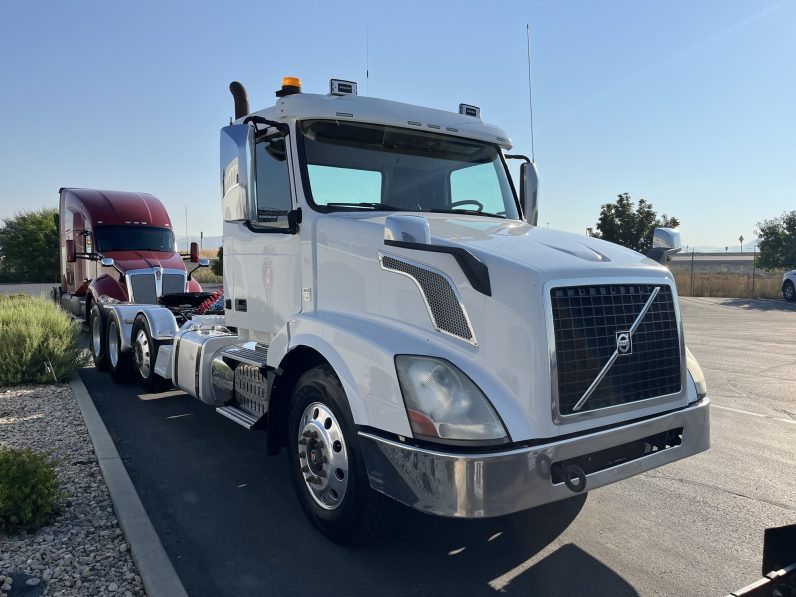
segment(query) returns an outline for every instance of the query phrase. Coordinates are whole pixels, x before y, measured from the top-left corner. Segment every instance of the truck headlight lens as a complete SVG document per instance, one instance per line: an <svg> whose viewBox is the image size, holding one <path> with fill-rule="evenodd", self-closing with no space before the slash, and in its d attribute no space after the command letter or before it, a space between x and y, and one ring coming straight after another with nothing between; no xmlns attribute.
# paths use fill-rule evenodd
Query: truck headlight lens
<svg viewBox="0 0 796 597"><path fill-rule="evenodd" d="M490 403L478 387L459 369L444 359L410 355L398 355L395 359L399 382L412 429L416 436L440 440L508 442L506 430Z"/></svg>
<svg viewBox="0 0 796 597"><path fill-rule="evenodd" d="M707 396L706 382L701 367L690 350L686 346L686 354L687 368L695 384L697 392L698 399L701 399Z"/></svg>

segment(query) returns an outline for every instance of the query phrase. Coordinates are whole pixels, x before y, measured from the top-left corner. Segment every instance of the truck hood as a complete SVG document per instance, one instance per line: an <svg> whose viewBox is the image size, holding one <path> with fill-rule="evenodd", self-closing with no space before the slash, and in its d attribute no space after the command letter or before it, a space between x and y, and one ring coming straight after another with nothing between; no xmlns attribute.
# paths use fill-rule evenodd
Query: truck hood
<svg viewBox="0 0 796 597"><path fill-rule="evenodd" d="M113 258L116 266L123 271L127 272L133 270L160 267L167 269L186 270L182 257L176 253L153 251L114 251L105 253L104 256Z"/></svg>
<svg viewBox="0 0 796 597"><path fill-rule="evenodd" d="M521 221L511 220L504 221L480 216L454 216L446 214L423 214L429 223L432 244L449 245L467 249L486 263L496 260L508 260L533 271L538 280L603 276L654 275L658 272L669 273L660 264L630 249L595 238L533 226Z"/></svg>

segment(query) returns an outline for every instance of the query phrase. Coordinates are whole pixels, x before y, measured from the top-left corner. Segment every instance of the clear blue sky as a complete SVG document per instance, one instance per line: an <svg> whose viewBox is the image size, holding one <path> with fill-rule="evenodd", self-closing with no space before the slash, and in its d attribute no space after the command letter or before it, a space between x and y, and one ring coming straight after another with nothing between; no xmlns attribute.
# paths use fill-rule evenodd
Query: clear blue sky
<svg viewBox="0 0 796 597"><path fill-rule="evenodd" d="M541 224L581 233L596 221L600 206L623 191L652 201L657 210L681 218L684 244L722 246L752 237L756 222L796 207L796 1L671 1L377 2L63 2L0 2L0 218L20 210L56 205L59 186L77 186L153 192L165 202L181 235L184 229L184 204L189 206L189 233L221 234L217 131L233 114L228 82L236 78L247 84L254 109L271 105L282 75L301 76L306 91L326 92L330 76L357 80L362 94L453 110L461 101L481 106L483 119L508 129L518 152L530 153L524 23L532 27L536 159L541 172ZM369 31L369 82L365 81L366 24Z"/></svg>

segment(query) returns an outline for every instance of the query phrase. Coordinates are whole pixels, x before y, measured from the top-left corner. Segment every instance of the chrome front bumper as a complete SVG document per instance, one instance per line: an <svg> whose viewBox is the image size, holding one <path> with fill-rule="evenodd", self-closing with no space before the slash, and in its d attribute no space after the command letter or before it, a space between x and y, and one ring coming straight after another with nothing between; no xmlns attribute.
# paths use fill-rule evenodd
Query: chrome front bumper
<svg viewBox="0 0 796 597"><path fill-rule="evenodd" d="M472 518L501 516L576 495L563 482L554 484L550 471L553 464L632 442L674 429L683 428L682 443L587 475L585 492L647 471L708 449L710 444L709 399L705 398L684 409L611 429L543 445L500 452L474 454L434 451L411 446L363 432L359 434L370 483L374 489L416 509L441 516Z"/></svg>

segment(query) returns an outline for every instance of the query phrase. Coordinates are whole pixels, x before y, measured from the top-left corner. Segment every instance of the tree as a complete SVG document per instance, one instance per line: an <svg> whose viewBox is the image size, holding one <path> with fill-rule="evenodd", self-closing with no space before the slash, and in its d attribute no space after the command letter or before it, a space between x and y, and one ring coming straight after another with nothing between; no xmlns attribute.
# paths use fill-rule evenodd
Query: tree
<svg viewBox="0 0 796 597"><path fill-rule="evenodd" d="M652 246L652 240L653 232L656 227L664 227L677 228L681 222L673 217L668 217L663 213L659 218L651 203L643 199L639 199L637 208L629 193L621 193L616 202L603 205L595 230L588 228L589 235L611 242L619 244L645 254Z"/></svg>
<svg viewBox="0 0 796 597"><path fill-rule="evenodd" d="M765 270L784 269L796 269L796 211L784 213L778 217L758 223L757 231L759 255L757 259L757 266Z"/></svg>
<svg viewBox="0 0 796 597"><path fill-rule="evenodd" d="M50 282L59 280L60 261L58 218L57 210L50 208L34 211L25 211L3 220L0 230L0 280L8 282Z"/></svg>
<svg viewBox="0 0 796 597"><path fill-rule="evenodd" d="M218 276L223 276L223 247L219 247L217 255L217 259L211 263L211 269L212 273Z"/></svg>

